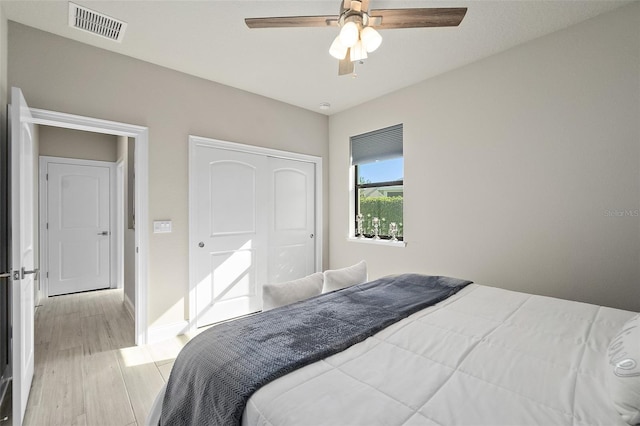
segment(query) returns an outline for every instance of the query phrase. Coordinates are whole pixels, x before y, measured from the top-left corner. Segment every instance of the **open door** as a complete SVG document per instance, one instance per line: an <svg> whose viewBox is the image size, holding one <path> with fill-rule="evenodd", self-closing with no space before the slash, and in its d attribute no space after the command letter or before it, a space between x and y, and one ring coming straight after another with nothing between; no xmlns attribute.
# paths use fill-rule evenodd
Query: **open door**
<svg viewBox="0 0 640 426"><path fill-rule="evenodd" d="M12 391L13 403L12 412L14 425L22 425L34 371L34 280L37 270L34 264L35 249L34 244L34 157L32 116L20 89L12 88L9 115L10 174L11 227L12 296L11 300L12 342Z"/></svg>

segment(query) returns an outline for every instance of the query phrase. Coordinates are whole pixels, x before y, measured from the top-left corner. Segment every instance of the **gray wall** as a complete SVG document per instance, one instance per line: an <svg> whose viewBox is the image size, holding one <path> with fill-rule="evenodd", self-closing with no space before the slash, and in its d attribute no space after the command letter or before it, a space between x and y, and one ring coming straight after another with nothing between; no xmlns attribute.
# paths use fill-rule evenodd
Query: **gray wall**
<svg viewBox="0 0 640 426"><path fill-rule="evenodd" d="M371 279L386 274L410 271L457 276L483 284L640 311L640 151L640 2L620 9L330 117L330 264L333 269L366 259ZM349 218L349 164L349 136L404 122L406 248L359 244L347 241Z"/></svg>
<svg viewBox="0 0 640 426"><path fill-rule="evenodd" d="M148 318L149 326L167 325L182 321L188 315L188 172L187 146L189 134L313 155L328 158L328 120L325 116L269 99L66 39L19 24L9 22L9 84L22 88L29 105L33 107L140 125L149 127L149 220L172 219L174 231L170 234L153 234L150 223ZM327 205L327 171L325 166L324 216L328 218ZM328 237L326 224L322 228L326 242ZM326 248L323 256L328 259Z"/></svg>
<svg viewBox="0 0 640 426"><path fill-rule="evenodd" d="M114 162L117 160L117 151L116 136L56 127L41 125L40 127L40 155L68 158L91 160Z"/></svg>

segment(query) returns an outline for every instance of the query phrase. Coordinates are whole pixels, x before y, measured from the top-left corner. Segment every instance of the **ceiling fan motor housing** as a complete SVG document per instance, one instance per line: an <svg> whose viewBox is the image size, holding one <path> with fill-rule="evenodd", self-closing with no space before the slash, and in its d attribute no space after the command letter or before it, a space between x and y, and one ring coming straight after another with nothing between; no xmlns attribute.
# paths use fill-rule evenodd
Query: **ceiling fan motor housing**
<svg viewBox="0 0 640 426"><path fill-rule="evenodd" d="M361 2L357 0L353 0L351 3L351 7L347 9L342 5L341 7L340 16L337 24L341 27L348 22L353 22L358 25L360 29L368 26L369 22L369 17L368 13L362 11L362 6Z"/></svg>

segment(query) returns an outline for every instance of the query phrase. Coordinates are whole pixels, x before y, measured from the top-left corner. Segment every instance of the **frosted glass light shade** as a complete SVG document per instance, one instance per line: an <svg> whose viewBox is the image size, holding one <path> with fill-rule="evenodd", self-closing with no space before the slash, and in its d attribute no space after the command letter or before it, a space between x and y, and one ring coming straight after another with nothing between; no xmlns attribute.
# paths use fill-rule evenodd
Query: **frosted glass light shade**
<svg viewBox="0 0 640 426"><path fill-rule="evenodd" d="M361 40L358 40L355 45L351 48L350 54L350 58L352 62L362 60L367 58L367 52Z"/></svg>
<svg viewBox="0 0 640 426"><path fill-rule="evenodd" d="M365 27L362 31L360 35L361 40L365 47L366 51L370 53L376 50L380 45L382 41L382 37L374 28L370 27Z"/></svg>
<svg viewBox="0 0 640 426"><path fill-rule="evenodd" d="M341 60L345 58L347 53L348 47L344 45L341 41L340 36L336 36L336 37L330 47L329 52L334 58Z"/></svg>
<svg viewBox="0 0 640 426"><path fill-rule="evenodd" d="M357 24L353 22L347 22L342 27L339 34L340 40L344 46L348 47L352 47L358 42L359 38L359 30Z"/></svg>

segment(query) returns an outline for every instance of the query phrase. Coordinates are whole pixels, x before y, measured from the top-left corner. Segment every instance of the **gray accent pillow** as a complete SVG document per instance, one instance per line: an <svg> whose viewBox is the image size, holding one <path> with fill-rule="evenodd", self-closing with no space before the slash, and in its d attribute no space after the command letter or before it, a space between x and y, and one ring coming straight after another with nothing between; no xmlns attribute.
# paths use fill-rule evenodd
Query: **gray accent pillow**
<svg viewBox="0 0 640 426"><path fill-rule="evenodd" d="M636 315L624 324L622 328L610 343L607 352L608 369L607 374L607 383L612 400L616 408L624 420L631 425L640 425L640 315Z"/></svg>
<svg viewBox="0 0 640 426"><path fill-rule="evenodd" d="M321 294L323 283L323 272L317 272L311 275L295 280L282 283L263 285L263 311L265 311L306 299L312 297L316 296Z"/></svg>
<svg viewBox="0 0 640 426"><path fill-rule="evenodd" d="M340 269L332 270L328 270L324 272L324 284L322 289L322 293L326 293L348 287L354 285L361 284L367 282L367 270L365 261L364 260L352 266Z"/></svg>

